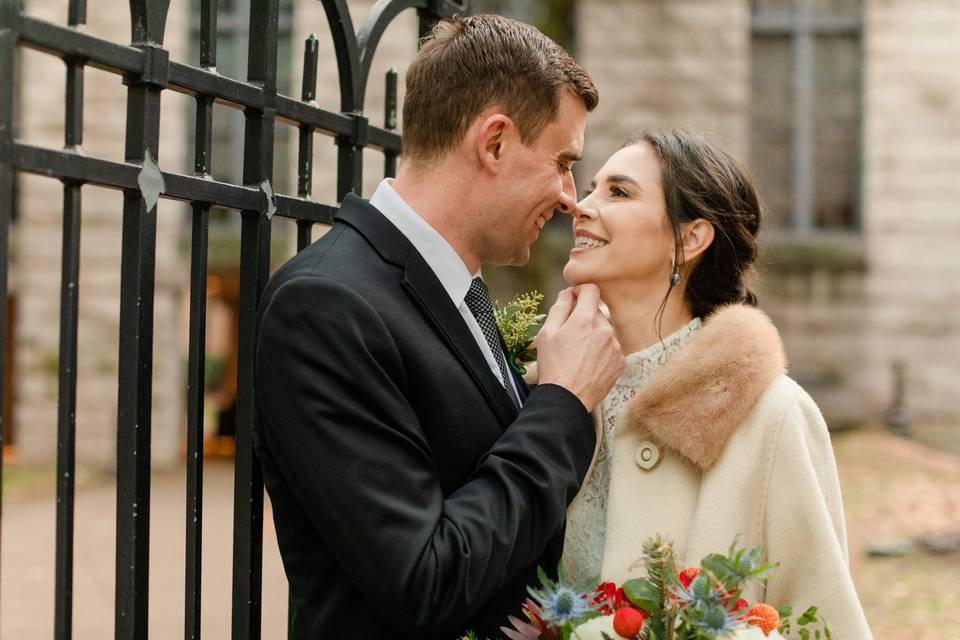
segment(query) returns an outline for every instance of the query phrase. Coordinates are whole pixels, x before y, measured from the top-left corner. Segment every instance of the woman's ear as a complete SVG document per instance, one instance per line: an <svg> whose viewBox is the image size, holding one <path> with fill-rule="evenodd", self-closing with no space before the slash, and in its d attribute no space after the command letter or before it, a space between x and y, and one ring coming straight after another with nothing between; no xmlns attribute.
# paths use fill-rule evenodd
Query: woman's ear
<svg viewBox="0 0 960 640"><path fill-rule="evenodd" d="M715 230L712 224L703 218L699 218L691 222L683 224L681 228L683 251L683 255L686 262L690 262L694 260L704 252L710 246L714 239L715 235Z"/></svg>
<svg viewBox="0 0 960 640"><path fill-rule="evenodd" d="M477 125L478 129L475 139L475 151L481 166L494 173L499 173L502 162L504 150L513 127L513 122L509 117L501 113L493 113L480 121Z"/></svg>

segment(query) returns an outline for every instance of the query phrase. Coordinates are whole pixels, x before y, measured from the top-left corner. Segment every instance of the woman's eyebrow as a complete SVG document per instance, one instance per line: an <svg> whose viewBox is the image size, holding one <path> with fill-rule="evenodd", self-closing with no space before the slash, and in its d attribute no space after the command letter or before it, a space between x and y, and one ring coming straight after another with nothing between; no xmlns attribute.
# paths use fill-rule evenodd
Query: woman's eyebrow
<svg viewBox="0 0 960 640"><path fill-rule="evenodd" d="M622 174L615 174L607 177L607 182L618 183L627 183L639 190L642 190L642 188L638 182L633 178L629 176Z"/></svg>
<svg viewBox="0 0 960 640"><path fill-rule="evenodd" d="M624 174L614 174L604 178L604 181L611 183L625 182L631 185L638 190L642 191L642 188L638 182L633 178ZM597 180L595 179L590 182L590 187L592 190L597 188Z"/></svg>

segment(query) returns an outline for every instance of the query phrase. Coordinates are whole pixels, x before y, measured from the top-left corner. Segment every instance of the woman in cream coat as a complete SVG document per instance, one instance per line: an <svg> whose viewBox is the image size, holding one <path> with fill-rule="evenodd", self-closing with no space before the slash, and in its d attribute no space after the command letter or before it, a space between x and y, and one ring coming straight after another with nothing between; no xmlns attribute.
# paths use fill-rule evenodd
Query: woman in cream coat
<svg viewBox="0 0 960 640"><path fill-rule="evenodd" d="M574 216L575 245L563 274L571 284L597 283L627 360L626 370L596 413L599 447L580 493L569 509L564 563L571 579L598 577L619 583L642 574L641 542L657 533L671 540L680 566L695 565L708 553L724 552L739 534L741 546L764 546L767 561L779 565L769 581L744 595L751 601L793 606L796 612L816 603L840 640L869 640L871 636L849 572L844 518L836 467L826 426L813 400L787 376L783 348L777 332L745 285L756 258L761 208L748 174L736 160L696 133L651 131L633 138L603 166Z"/></svg>

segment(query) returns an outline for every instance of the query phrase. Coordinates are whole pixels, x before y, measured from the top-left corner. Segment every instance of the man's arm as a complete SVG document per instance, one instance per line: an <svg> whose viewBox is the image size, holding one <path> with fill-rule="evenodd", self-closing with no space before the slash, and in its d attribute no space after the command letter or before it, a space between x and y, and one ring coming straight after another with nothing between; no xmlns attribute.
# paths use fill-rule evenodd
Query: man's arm
<svg viewBox="0 0 960 640"><path fill-rule="evenodd" d="M313 525L372 607L409 633L431 634L458 629L486 599L537 558L565 518L566 507L576 494L594 449L594 432L590 416L576 396L556 385L541 385L531 394L518 418L480 461L466 484L444 500L427 441L402 390L407 383L396 345L379 315L364 299L341 285L321 278L303 277L281 285L264 311L257 348L257 394L268 423L262 429L270 451Z"/></svg>

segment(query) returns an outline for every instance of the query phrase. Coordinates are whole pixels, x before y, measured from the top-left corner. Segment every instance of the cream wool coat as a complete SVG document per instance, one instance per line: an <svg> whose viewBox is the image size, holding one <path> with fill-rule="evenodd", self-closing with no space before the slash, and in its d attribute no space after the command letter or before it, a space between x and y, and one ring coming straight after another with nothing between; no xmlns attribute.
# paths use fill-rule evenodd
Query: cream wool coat
<svg viewBox="0 0 960 640"><path fill-rule="evenodd" d="M833 628L836 640L868 640L872 638L849 572L844 515L836 466L827 427L814 401L785 373L785 357L779 335L767 316L752 307L729 306L713 314L689 343L662 366L619 414L615 427L601 578L619 583L642 575L641 541L658 533L673 541L679 566L694 565L711 552L725 553L737 535L745 547L764 546L768 561L780 565L768 582L744 594L750 601L792 606L796 614L815 603ZM638 462L644 449L655 451L656 465L645 470Z"/></svg>

